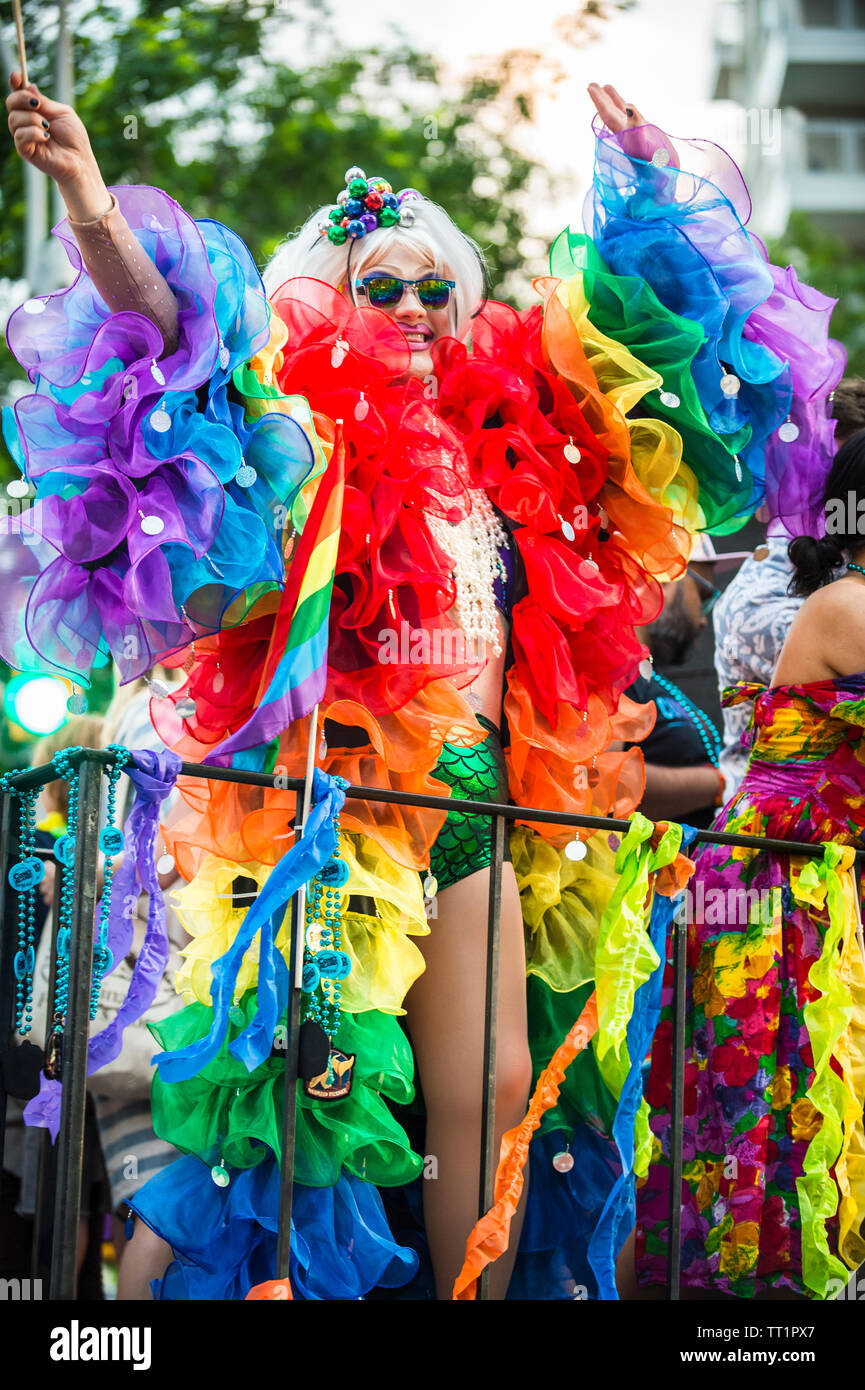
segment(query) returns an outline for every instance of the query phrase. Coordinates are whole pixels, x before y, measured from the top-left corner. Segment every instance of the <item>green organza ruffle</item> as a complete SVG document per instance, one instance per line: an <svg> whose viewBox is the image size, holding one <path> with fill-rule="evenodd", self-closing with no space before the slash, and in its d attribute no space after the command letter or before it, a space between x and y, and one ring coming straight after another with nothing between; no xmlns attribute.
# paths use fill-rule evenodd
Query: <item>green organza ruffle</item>
<svg viewBox="0 0 865 1390"><path fill-rule="evenodd" d="M586 1123L606 1137L610 1136L617 1103L604 1082L593 1049L585 1048L569 1065L561 1082L558 1103L545 1113L538 1132L564 1131L569 1138L580 1124ZM540 976L529 976L527 984L528 1027L533 1067L533 1086L579 1015L594 989L593 980L570 992L552 991Z"/></svg>
<svg viewBox="0 0 865 1390"><path fill-rule="evenodd" d="M403 1105L413 1097L413 1064L409 1042L393 1016L371 1011L356 1015L344 1014L333 1045L356 1058L352 1090L344 1099L326 1102L312 1100L298 1087L295 1177L304 1186L335 1185L343 1168L356 1177L381 1186L401 1185L414 1179L422 1169L422 1158L412 1151L402 1127L394 1119L383 1097ZM152 1093L153 1126L158 1136L211 1165L221 1160L228 1168L252 1168L271 1150L280 1161L284 1089L284 1054L278 1051L250 1074L228 1051L228 1044L255 1014L255 991L248 991L241 1003L246 1022L233 1024L218 1056L190 1081L168 1084L155 1072ZM150 1028L164 1050L180 1049L205 1035L212 1023L212 1010L197 1002Z"/></svg>
<svg viewBox="0 0 865 1390"><path fill-rule="evenodd" d="M649 843L656 827L638 812L632 816L630 828L616 855L617 885L601 920L595 962L599 1025L593 1044L601 1075L618 1104L631 1066L627 1042L627 1029L633 1013L636 990L645 985L661 963L649 935L655 872L673 863L682 840L682 826L675 824L668 825L656 849ZM647 1171L651 1146L648 1104L643 1097L635 1118L635 1171L640 1175Z"/></svg>
<svg viewBox="0 0 865 1390"><path fill-rule="evenodd" d="M717 534L733 533L743 527L754 506L753 484L748 470L737 462L737 454L750 442L750 426L722 438L711 428L692 377L691 364L705 337L701 325L667 310L647 283L635 276L619 276L610 271L589 237L566 229L556 239L550 251L550 272L563 280L580 273L592 323L602 332L628 349L633 355L663 378L663 394L679 402L669 406L655 393L641 402L641 410L666 421L682 436L684 462L691 468L699 483L699 502L705 518L705 529Z"/></svg>

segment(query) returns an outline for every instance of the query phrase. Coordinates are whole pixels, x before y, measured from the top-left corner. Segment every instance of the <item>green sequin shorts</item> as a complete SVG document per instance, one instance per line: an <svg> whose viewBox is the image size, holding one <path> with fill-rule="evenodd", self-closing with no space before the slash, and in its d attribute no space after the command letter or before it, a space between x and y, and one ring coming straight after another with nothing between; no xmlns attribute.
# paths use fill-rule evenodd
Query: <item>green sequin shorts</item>
<svg viewBox="0 0 865 1390"><path fill-rule="evenodd" d="M477 715L478 722L488 730L486 739L475 747L465 748L445 743L433 775L450 786L454 796L460 799L509 803L507 772L501 740L496 726L484 716ZM450 812L431 850L431 872L436 879L439 892L491 863L491 827L489 816L455 811ZM510 863L511 857L506 833L504 859Z"/></svg>

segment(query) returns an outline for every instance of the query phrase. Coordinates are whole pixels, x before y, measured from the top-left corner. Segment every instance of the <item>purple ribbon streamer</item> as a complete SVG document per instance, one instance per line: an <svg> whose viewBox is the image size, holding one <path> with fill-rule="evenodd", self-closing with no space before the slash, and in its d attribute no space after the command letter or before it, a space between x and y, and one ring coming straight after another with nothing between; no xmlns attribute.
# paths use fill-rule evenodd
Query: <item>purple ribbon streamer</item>
<svg viewBox="0 0 865 1390"><path fill-rule="evenodd" d="M89 1040L87 1074L91 1075L121 1055L124 1028L141 1018L155 1000L170 955L164 901L156 870L154 852L161 804L173 789L182 760L170 750L155 752L146 749L132 752L124 770L135 788L135 800L124 829L124 857L113 880L111 908L108 925L108 944L115 968L128 954L134 935L133 916L141 890L149 894L148 918L144 941L133 970L126 998L111 1023ZM62 1086L41 1074L39 1092L24 1109L24 1121L29 1125L48 1128L54 1142L59 1130Z"/></svg>

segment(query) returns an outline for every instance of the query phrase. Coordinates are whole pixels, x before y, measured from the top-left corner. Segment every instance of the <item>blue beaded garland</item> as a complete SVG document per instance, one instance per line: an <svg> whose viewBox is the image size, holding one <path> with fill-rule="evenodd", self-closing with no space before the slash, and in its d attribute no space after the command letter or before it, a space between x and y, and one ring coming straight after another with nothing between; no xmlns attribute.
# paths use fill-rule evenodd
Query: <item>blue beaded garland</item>
<svg viewBox="0 0 865 1390"><path fill-rule="evenodd" d="M113 965L113 956L107 944L108 924L110 918L114 867L113 858L123 847L123 835L115 826L117 785L123 768L129 761L130 755L127 749L113 744L107 749L114 757L108 776L107 811L106 825L100 835L100 847L105 855L104 870L104 883L96 942L94 947L90 1007L90 1016L93 1020L97 1014L102 981Z"/></svg>
<svg viewBox="0 0 865 1390"><path fill-rule="evenodd" d="M55 842L54 849L55 858L61 865L70 866L74 863L75 848L74 837L66 833Z"/></svg>
<svg viewBox="0 0 865 1390"><path fill-rule="evenodd" d="M43 861L35 855L21 860L9 870L8 879L11 886L18 894L27 893L41 882L44 877L45 870Z"/></svg>
<svg viewBox="0 0 865 1390"><path fill-rule="evenodd" d="M309 884L306 903L303 980L302 987L305 997L305 1018L319 1023L325 1033L332 1039L339 1030L341 1019L341 980L351 972L351 959L342 949L341 898L338 889L348 880L349 872L339 852L340 821L338 811L333 818L337 847L331 860ZM349 785L343 778L335 778L337 785L343 790ZM309 942L315 939L315 933L320 944L312 951Z"/></svg>
<svg viewBox="0 0 865 1390"><path fill-rule="evenodd" d="M20 1034L25 1038L32 1029L33 1007L33 973L35 962L35 888L44 875L44 864L35 854L35 805L38 789L30 789L18 793L19 803L19 863L10 870L9 881L18 894L17 940L13 966L15 979L15 1023ZM12 791L10 784L4 778L4 791Z"/></svg>

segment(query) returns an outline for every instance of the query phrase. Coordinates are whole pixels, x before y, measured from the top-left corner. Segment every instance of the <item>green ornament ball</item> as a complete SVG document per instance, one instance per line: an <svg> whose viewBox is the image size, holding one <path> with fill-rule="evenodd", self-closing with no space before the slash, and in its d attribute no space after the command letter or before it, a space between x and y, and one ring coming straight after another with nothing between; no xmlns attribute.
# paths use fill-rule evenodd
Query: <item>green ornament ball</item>
<svg viewBox="0 0 865 1390"><path fill-rule="evenodd" d="M365 178L353 178L348 186L348 192L351 197L362 198L368 193L368 184Z"/></svg>
<svg viewBox="0 0 865 1390"><path fill-rule="evenodd" d="M384 207L378 214L380 226L392 226L399 220L399 210L394 208Z"/></svg>
<svg viewBox="0 0 865 1390"><path fill-rule="evenodd" d="M328 232L328 238L333 244L340 245L344 243L347 239L347 234L344 228L339 225L333 225Z"/></svg>

